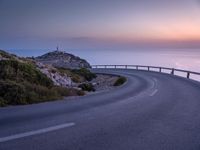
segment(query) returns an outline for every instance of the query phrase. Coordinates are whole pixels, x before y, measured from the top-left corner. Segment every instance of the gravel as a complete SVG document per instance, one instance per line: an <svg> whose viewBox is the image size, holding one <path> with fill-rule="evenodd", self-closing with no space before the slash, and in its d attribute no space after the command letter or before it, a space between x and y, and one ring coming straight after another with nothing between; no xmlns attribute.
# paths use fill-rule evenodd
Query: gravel
<svg viewBox="0 0 200 150"><path fill-rule="evenodd" d="M114 86L113 86L115 82L119 77L120 76L109 75L101 74L97 74L97 77L90 82L91 83L92 83L96 91L98 91L110 89L114 88Z"/></svg>

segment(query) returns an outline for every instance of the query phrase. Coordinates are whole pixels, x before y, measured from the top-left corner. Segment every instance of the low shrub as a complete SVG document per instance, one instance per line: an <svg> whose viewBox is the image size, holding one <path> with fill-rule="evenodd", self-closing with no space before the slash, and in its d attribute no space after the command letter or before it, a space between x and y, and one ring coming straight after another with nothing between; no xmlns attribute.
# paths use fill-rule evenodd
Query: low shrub
<svg viewBox="0 0 200 150"><path fill-rule="evenodd" d="M96 74L91 72L91 71L85 68L80 68L82 69L73 69L72 72L81 76L85 78L84 79L87 81L90 81L95 78L96 78Z"/></svg>
<svg viewBox="0 0 200 150"><path fill-rule="evenodd" d="M83 82L86 81L90 81L95 78L96 78L96 74L93 73L89 70L85 68L78 69L74 69L58 68L57 66L58 71L62 74L66 74L72 78L72 82L73 81L77 83Z"/></svg>
<svg viewBox="0 0 200 150"><path fill-rule="evenodd" d="M32 84L27 82L17 83L13 81L5 80L7 81L0 81L0 98L3 99L5 104L8 105L20 105L36 103L44 101L48 101L60 98L62 97L56 92L47 87L42 86L40 85Z"/></svg>
<svg viewBox="0 0 200 150"><path fill-rule="evenodd" d="M77 89L71 88L66 88L57 86L57 87L52 88L52 90L58 92L59 95L64 96L81 96L86 94L82 91Z"/></svg>
<svg viewBox="0 0 200 150"><path fill-rule="evenodd" d="M3 107L7 105L6 101L0 97L0 107Z"/></svg>
<svg viewBox="0 0 200 150"><path fill-rule="evenodd" d="M115 81L114 86L119 86L125 83L127 79L124 77L120 77Z"/></svg>
<svg viewBox="0 0 200 150"><path fill-rule="evenodd" d="M79 87L80 88L84 91L89 91L87 92L95 91L95 90L94 86L90 83L82 83L84 84L80 84Z"/></svg>
<svg viewBox="0 0 200 150"><path fill-rule="evenodd" d="M55 100L57 99L61 99L65 96L79 96L84 95L84 92L76 89L59 87L47 87L35 84L31 84L27 82L17 83L13 81L8 81L10 80L4 81L0 80L0 106L13 105L21 105L37 103L42 102Z"/></svg>
<svg viewBox="0 0 200 150"><path fill-rule="evenodd" d="M20 83L26 81L31 83L45 86L49 87L53 86L53 82L44 74L37 69L36 68L34 65L17 61L18 60L2 60L4 61L0 61L0 79L5 80L10 80L15 81Z"/></svg>

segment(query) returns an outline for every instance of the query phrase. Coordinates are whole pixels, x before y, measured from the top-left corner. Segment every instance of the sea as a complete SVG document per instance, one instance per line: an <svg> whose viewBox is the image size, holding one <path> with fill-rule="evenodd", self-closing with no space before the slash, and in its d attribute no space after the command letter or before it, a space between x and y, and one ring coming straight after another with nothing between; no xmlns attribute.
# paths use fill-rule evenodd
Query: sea
<svg viewBox="0 0 200 150"><path fill-rule="evenodd" d="M95 65L143 65L154 66L165 67L174 68L192 71L196 72L200 72L200 49L172 49L174 48L166 49L149 49L145 48L147 49L136 49L122 50L124 49L118 50L114 50L98 49L100 50L86 49L82 50L78 49L64 49L67 53L71 53L82 58L86 59L90 64ZM30 50L32 49L26 50L28 49L14 49L16 50L11 49L13 50L8 50L9 52L14 53L18 55L26 57L27 56L37 56L47 53L45 52L53 51L48 49L44 50L36 49ZM198 75L191 75L191 79L195 79L200 81L200 76ZM186 76L186 73L182 73L176 72L174 73L181 76Z"/></svg>

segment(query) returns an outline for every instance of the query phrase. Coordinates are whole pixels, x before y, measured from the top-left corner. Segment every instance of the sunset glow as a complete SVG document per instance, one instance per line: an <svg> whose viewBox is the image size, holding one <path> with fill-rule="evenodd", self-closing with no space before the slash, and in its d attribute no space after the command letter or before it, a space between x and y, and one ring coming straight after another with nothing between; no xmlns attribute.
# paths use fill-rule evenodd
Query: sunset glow
<svg viewBox="0 0 200 150"><path fill-rule="evenodd" d="M9 48L16 47L20 48L23 46L28 48L35 47L48 47L54 43L59 43L65 47L76 48L77 43L82 47L87 48L95 46L100 48L109 42L113 42L113 46L116 44L124 43L141 45L147 43L165 43L186 42L189 47L197 46L200 42L200 4L198 0L151 0L147 1L133 0L128 0L124 1L120 0L110 1L102 0L86 1L59 0L41 1L37 0L33 1L29 0L21 0L20 2L8 0L0 0L0 16L1 20L0 27L0 43L2 47ZM164 47L169 45L163 45Z"/></svg>

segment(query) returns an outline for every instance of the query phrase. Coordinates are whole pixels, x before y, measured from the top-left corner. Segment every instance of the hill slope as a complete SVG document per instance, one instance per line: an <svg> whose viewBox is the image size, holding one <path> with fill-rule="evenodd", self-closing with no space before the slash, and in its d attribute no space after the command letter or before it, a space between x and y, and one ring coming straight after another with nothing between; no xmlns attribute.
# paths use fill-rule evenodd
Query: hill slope
<svg viewBox="0 0 200 150"><path fill-rule="evenodd" d="M49 78L36 67L35 63L28 59L18 57L14 55L7 53L4 51L0 50L0 106L11 105L27 104L36 103L40 102L45 101L53 100L62 98L62 96L77 95L81 95L85 94L83 92L76 89L60 87L54 85L53 81Z"/></svg>
<svg viewBox="0 0 200 150"><path fill-rule="evenodd" d="M56 67L72 69L87 68L91 68L90 64L85 60L71 54L67 53L63 51L52 51L54 52L50 52L41 56L35 58L35 60L36 60L44 64L52 65L52 66Z"/></svg>

